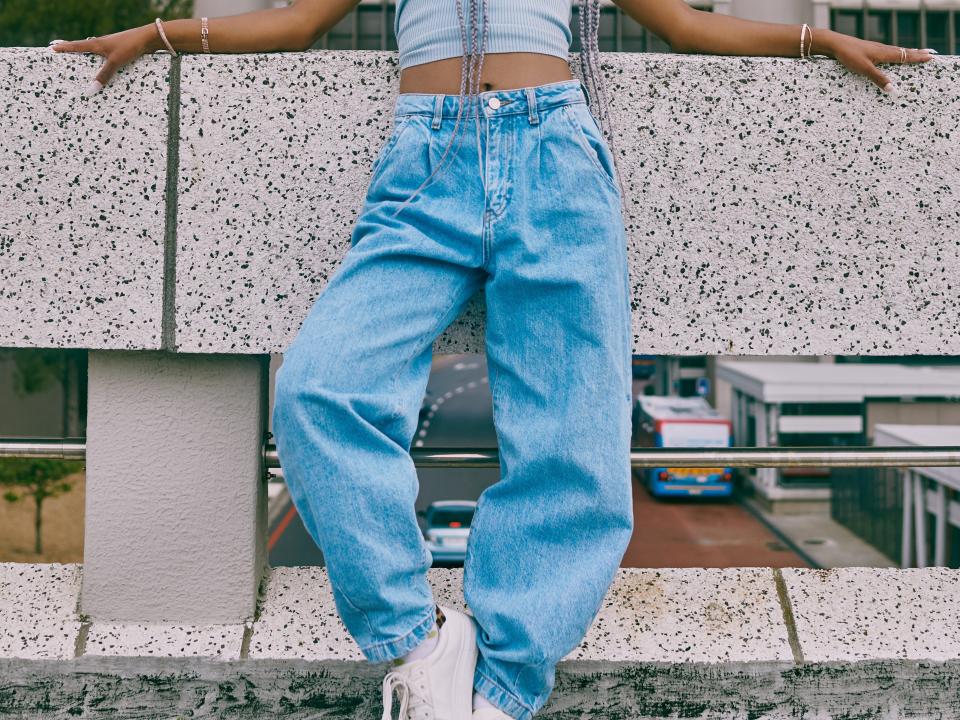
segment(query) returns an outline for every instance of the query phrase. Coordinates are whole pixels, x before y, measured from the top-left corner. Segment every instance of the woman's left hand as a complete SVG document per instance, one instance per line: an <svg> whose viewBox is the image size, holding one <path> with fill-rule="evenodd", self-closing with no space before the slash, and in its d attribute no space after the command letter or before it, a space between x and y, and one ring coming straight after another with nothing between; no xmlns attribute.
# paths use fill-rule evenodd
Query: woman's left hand
<svg viewBox="0 0 960 720"><path fill-rule="evenodd" d="M894 46L872 41L863 40L843 33L832 33L829 54L852 71L865 76L886 92L896 94L898 91L892 82L881 70L876 67L876 63L920 63L932 60L937 51L929 48L924 49L906 48L904 54L899 46Z"/></svg>

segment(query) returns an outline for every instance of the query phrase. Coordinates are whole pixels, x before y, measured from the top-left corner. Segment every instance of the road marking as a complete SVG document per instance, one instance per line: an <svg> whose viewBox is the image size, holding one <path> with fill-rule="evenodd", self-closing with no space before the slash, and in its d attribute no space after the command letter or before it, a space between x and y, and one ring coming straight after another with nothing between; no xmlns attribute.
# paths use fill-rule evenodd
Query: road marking
<svg viewBox="0 0 960 720"><path fill-rule="evenodd" d="M288 510L270 535L268 541L268 552L272 550L290 523L293 519L297 512L291 500L290 506Z"/></svg>

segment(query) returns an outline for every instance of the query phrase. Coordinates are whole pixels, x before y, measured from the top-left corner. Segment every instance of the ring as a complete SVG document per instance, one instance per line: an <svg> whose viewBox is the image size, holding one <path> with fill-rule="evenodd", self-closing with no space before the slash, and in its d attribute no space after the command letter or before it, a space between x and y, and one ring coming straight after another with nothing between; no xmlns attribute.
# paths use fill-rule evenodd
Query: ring
<svg viewBox="0 0 960 720"><path fill-rule="evenodd" d="M88 36L86 39L87 40L94 39L97 37L95 36Z"/></svg>
<svg viewBox="0 0 960 720"><path fill-rule="evenodd" d="M907 53L905 48L903 47L899 47L899 48L901 55L900 63L904 63L906 60L906 55Z"/></svg>

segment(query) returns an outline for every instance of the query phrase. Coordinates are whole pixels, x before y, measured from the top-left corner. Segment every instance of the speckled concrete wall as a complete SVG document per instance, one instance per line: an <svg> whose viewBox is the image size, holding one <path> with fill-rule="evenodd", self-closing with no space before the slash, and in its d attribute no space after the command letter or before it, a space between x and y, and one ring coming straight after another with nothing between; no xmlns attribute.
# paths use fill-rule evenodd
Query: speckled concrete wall
<svg viewBox="0 0 960 720"><path fill-rule="evenodd" d="M96 55L56 54L44 48L1 48L0 53L0 346L32 347L151 348L160 347L164 269L165 187L169 122L167 109L169 61L159 55L145 57L116 75L110 91L89 99L78 93L104 60Z"/></svg>
<svg viewBox="0 0 960 720"><path fill-rule="evenodd" d="M893 98L832 60L612 53L603 56L626 188L635 352L674 354L954 354L960 351L957 274L960 269L959 58L940 57L925 65L887 66L902 92ZM346 250L374 156L388 129L398 73L393 52L318 52L144 58L106 90L67 114L61 93L93 64L83 56L46 57L41 50L0 50L14 77L30 77L35 94L24 94L21 82L0 82L6 115L4 155L15 171L3 188L16 200L0 226L0 273L8 290L0 298L0 344L78 344L90 347L156 347L159 309L161 151L166 63L173 63L172 165L178 193L167 239L176 234L175 276L170 271L162 334L167 347L192 352L260 353L283 350ZM439 351L482 350L481 294L434 346ZM84 177L107 196L93 204L123 211L77 230L76 204L85 194ZM47 176L41 157L55 152L79 167L99 169L78 179ZM113 133L110 144L85 125L67 134L61 124L79 121ZM63 288L50 269L86 278ZM39 234L34 220L57 212L58 221ZM33 105L38 122L24 118Z"/></svg>
<svg viewBox="0 0 960 720"><path fill-rule="evenodd" d="M861 720L880 718L954 718L960 716L960 611L955 600L959 571L943 568L912 570L854 568L830 570L735 568L731 569L620 569L585 639L558 664L556 689L538 718L622 720L668 718L796 720L802 718ZM0 716L59 718L274 718L367 720L381 713L379 686L386 668L365 662L336 614L326 571L319 567L272 569L257 619L247 623L182 626L166 624L104 623L79 617L73 608L82 568L74 565L43 565L0 564ZM463 610L462 571L434 569L428 575L437 601Z"/></svg>
<svg viewBox="0 0 960 720"><path fill-rule="evenodd" d="M956 274L960 268L960 146L956 142L960 100L955 91L960 61L940 58L927 65L893 69L904 95L893 100L831 61L623 53L604 56L625 179L636 352L666 353L819 354L951 353L960 351ZM177 324L177 346L193 351L277 351L285 347L347 247L371 162L389 124L396 76L392 53L314 53L183 60ZM434 345L437 351L481 351L482 292L469 309ZM213 99L210 88L230 88Z"/></svg>

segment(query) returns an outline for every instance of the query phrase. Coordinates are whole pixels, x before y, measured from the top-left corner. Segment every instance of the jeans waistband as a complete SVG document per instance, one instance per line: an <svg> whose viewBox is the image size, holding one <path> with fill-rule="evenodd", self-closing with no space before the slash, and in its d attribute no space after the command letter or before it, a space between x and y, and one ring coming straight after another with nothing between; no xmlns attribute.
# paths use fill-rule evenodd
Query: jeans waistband
<svg viewBox="0 0 960 720"><path fill-rule="evenodd" d="M503 90L482 91L478 95L482 115L487 118L512 115L527 115L533 125L539 122L539 112L564 105L588 102L587 89L579 79L571 79L534 86ZM422 115L434 118L434 127L438 127L443 118L456 118L460 102L459 95L424 93L400 93L395 100L394 116ZM469 120L473 115L473 108L467 96L462 119Z"/></svg>

